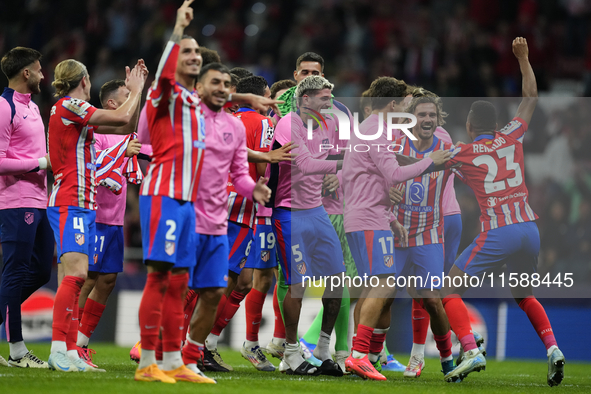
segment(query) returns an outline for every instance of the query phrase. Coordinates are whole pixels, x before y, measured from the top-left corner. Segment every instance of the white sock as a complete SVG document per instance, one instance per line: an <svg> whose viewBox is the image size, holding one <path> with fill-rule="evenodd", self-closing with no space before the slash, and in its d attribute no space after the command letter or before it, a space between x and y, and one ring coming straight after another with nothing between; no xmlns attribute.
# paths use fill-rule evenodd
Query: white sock
<svg viewBox="0 0 591 394"><path fill-rule="evenodd" d="M52 341L51 346L51 352L52 354L57 353L61 353L65 354L67 353L67 349L66 342L64 341Z"/></svg>
<svg viewBox="0 0 591 394"><path fill-rule="evenodd" d="M168 370L168 371L176 369L184 365L180 351L173 351L169 352L163 352L163 370Z"/></svg>
<svg viewBox="0 0 591 394"><path fill-rule="evenodd" d="M330 334L324 333L326 332L321 331L320 334L317 345L313 352L314 356L320 360L324 361L331 358L329 347L330 343Z"/></svg>
<svg viewBox="0 0 591 394"><path fill-rule="evenodd" d="M70 360L75 361L79 359L80 358L78 354L77 350L67 350L67 356L68 356Z"/></svg>
<svg viewBox="0 0 591 394"><path fill-rule="evenodd" d="M84 347L84 346L88 346L90 338L85 335L81 332L79 330L77 340L77 346Z"/></svg>
<svg viewBox="0 0 591 394"><path fill-rule="evenodd" d="M205 346L204 345L203 343L200 343L193 340L187 335L187 342L188 342L194 345L201 347Z"/></svg>
<svg viewBox="0 0 591 394"><path fill-rule="evenodd" d="M552 345L551 347L547 349L547 357L551 357L550 356L554 350L558 349L559 348L555 345Z"/></svg>
<svg viewBox="0 0 591 394"><path fill-rule="evenodd" d="M210 333L207 337L205 342L206 346L207 349L211 351L217 349L218 339L219 341L219 335L217 335Z"/></svg>
<svg viewBox="0 0 591 394"><path fill-rule="evenodd" d="M28 353L28 350L23 340L18 342L9 342L10 356L13 360L18 360L20 359Z"/></svg>
<svg viewBox="0 0 591 394"><path fill-rule="evenodd" d="M419 344L413 343L411 352L411 356L414 355L424 358L425 346L425 344Z"/></svg>
<svg viewBox="0 0 591 394"><path fill-rule="evenodd" d="M247 339L244 343L244 347L249 350L250 350L258 346L260 346L258 341L249 341Z"/></svg>
<svg viewBox="0 0 591 394"><path fill-rule="evenodd" d="M292 344L286 342L286 347L284 355L284 359L293 371L297 368L305 361L301 355L300 350L298 343Z"/></svg>
<svg viewBox="0 0 591 394"><path fill-rule="evenodd" d="M156 364L155 351L156 350L150 350L142 349L141 352L140 362L138 368L139 369L141 369L147 367L152 364Z"/></svg>
<svg viewBox="0 0 591 394"><path fill-rule="evenodd" d="M453 360L453 355L450 355L450 356L443 358L442 357L440 361L443 362Z"/></svg>
<svg viewBox="0 0 591 394"><path fill-rule="evenodd" d="M352 355L354 358L358 359L362 359L363 357L367 356L367 354L358 352L359 351L353 350Z"/></svg>
<svg viewBox="0 0 591 394"><path fill-rule="evenodd" d="M279 338L273 337L271 342L276 345L281 346L285 343L285 338Z"/></svg>
<svg viewBox="0 0 591 394"><path fill-rule="evenodd" d="M380 354L378 353L369 353L368 356L369 361L373 364L377 362L379 358Z"/></svg>

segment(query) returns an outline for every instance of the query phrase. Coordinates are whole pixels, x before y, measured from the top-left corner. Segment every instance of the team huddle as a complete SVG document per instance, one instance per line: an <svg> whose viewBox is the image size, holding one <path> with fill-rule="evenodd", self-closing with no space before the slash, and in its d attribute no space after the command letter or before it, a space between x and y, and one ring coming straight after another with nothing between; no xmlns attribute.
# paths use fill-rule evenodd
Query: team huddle
<svg viewBox="0 0 591 394"><path fill-rule="evenodd" d="M47 145L42 118L30 95L40 93L41 53L20 46L7 53L0 64L10 83L0 98L0 233L4 258L0 297L0 312L10 349L8 361L0 356L0 365L51 369L66 372L106 372L94 364L89 342L123 266L123 229L128 182L138 184L143 255L148 274L139 309L140 339L129 354L139 364L134 376L137 381L217 383L203 372L232 372L218 351L219 336L244 302L247 327L241 353L258 371L276 371L266 355L281 359L278 369L286 374L307 376L356 374L366 379L385 380L382 370L401 371L405 377L419 378L425 365L425 340L430 326L438 349L445 381L458 382L487 366L482 336L473 331L462 295L470 286L454 286L455 281L428 286L428 275L445 273L450 277L476 276L505 266L509 273L535 273L541 241L524 180L523 140L537 103L537 87L524 38L515 38L512 48L521 68L523 99L511 122L499 129L496 108L488 101L474 101L465 124L470 143L453 142L445 128L443 101L435 94L392 77L378 77L361 97L362 123L332 95L334 85L324 78L322 57L310 51L297 58L294 80L277 81L270 89L265 79L239 67L230 70L183 32L193 18L192 0L186 0L178 10L173 33L165 48L142 110L141 97L149 72L142 59L126 71L126 79L107 82L100 89L101 110L89 104L91 81L85 65L73 59L63 60L54 70L55 103L50 112ZM53 311L51 354L45 363L28 350L22 337L20 304L49 280L55 242L57 246L59 284ZM409 276L426 279L406 288L412 299L413 343L410 360L406 368L388 353L385 343L397 290L388 279ZM551 387L562 383L565 359L558 347L548 317L529 286L512 288L513 297L530 321L547 350L548 364L547 382ZM321 309L309 330L300 337L298 329L306 278L370 276L372 285L355 290L344 285L325 287ZM457 176L473 190L481 210L481 232L457 258L462 229L461 212L453 187ZM258 343L264 301L276 277L273 302L275 326L272 340L264 347ZM392 114L414 118L408 128L388 129ZM353 343L348 348L350 304L355 298ZM461 343L460 357L452 358L452 331ZM54 184L47 198L47 170L53 171ZM348 118L351 129L343 134L339 116ZM329 348L333 329L336 337L334 356Z"/></svg>

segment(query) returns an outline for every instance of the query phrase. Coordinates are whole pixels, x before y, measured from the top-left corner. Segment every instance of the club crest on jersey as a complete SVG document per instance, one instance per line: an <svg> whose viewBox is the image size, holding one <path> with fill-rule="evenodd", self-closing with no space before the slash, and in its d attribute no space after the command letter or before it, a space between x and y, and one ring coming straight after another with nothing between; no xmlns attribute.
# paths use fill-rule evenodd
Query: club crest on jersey
<svg viewBox="0 0 591 394"><path fill-rule="evenodd" d="M98 254L94 254L94 259L93 257L94 263L94 265L96 265L98 261Z"/></svg>
<svg viewBox="0 0 591 394"><path fill-rule="evenodd" d="M81 246L82 245L85 243L85 239L84 234L78 233L76 233L75 236L75 242L79 245Z"/></svg>
<svg viewBox="0 0 591 394"><path fill-rule="evenodd" d="M327 137L326 139L323 139L322 142L323 145L327 145L331 142L330 141Z"/></svg>
<svg viewBox="0 0 591 394"><path fill-rule="evenodd" d="M223 136L224 141L226 144L230 144L233 140L233 137L231 133L224 133Z"/></svg>
<svg viewBox="0 0 591 394"><path fill-rule="evenodd" d="M392 267L394 263L394 259L392 255L386 255L388 256L384 256L384 262L385 266L389 268Z"/></svg>
<svg viewBox="0 0 591 394"><path fill-rule="evenodd" d="M165 241L165 253L170 256L174 254L175 250L175 242L169 241Z"/></svg>
<svg viewBox="0 0 591 394"><path fill-rule="evenodd" d="M424 185L422 183L418 182L413 182L415 183L412 183L409 189L409 197L412 203L413 203L417 204L422 202L424 197L425 189Z"/></svg>
<svg viewBox="0 0 591 394"><path fill-rule="evenodd" d="M25 212L24 219L25 223L26 223L29 225L33 223L34 221L34 213L32 212Z"/></svg>
<svg viewBox="0 0 591 394"><path fill-rule="evenodd" d="M487 199L487 203L490 208L495 207L497 205L497 201L498 201L496 197L490 197Z"/></svg>
<svg viewBox="0 0 591 394"><path fill-rule="evenodd" d="M301 275L305 275L307 268L305 262L302 262L298 264L297 263L296 268L297 272Z"/></svg>
<svg viewBox="0 0 591 394"><path fill-rule="evenodd" d="M262 251L261 254L261 260L265 262L269 261L270 256L270 252L268 251Z"/></svg>
<svg viewBox="0 0 591 394"><path fill-rule="evenodd" d="M244 256L241 260L239 265L240 269L243 269L247 260L246 256L245 258Z"/></svg>
<svg viewBox="0 0 591 394"><path fill-rule="evenodd" d="M434 172L430 173L430 175L431 179L435 180L436 179L442 174L442 171L436 171L438 172Z"/></svg>

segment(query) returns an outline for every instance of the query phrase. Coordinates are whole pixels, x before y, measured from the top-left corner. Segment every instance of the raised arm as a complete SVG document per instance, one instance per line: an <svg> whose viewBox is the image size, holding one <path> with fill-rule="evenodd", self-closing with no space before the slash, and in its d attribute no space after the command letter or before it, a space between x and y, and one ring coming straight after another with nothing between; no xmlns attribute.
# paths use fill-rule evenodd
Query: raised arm
<svg viewBox="0 0 591 394"><path fill-rule="evenodd" d="M513 52L519 63L522 76L522 100L515 116L522 119L529 125L531 119L537 104L538 94L536 79L528 57L529 52L526 39L522 37L517 37L512 44Z"/></svg>
<svg viewBox="0 0 591 394"><path fill-rule="evenodd" d="M126 84L131 93L128 98L117 110L105 110L101 109L97 110L92 114L88 124L98 126L97 133L106 134L128 134L134 131L136 127L139 114L139 108L141 95L147 75L147 70L143 64L143 60L140 59L134 68L128 74Z"/></svg>

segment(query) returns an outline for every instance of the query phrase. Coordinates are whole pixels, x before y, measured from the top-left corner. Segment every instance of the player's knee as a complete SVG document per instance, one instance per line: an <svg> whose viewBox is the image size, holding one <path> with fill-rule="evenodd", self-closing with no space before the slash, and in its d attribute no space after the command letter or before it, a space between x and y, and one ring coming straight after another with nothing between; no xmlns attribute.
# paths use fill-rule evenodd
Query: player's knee
<svg viewBox="0 0 591 394"><path fill-rule="evenodd" d="M441 302L439 298L423 298L423 305L426 310L431 314L433 313L437 313L439 310L439 306Z"/></svg>
<svg viewBox="0 0 591 394"><path fill-rule="evenodd" d="M246 281L239 281L236 286L234 290L240 293L245 295L249 293L252 288L252 282Z"/></svg>
<svg viewBox="0 0 591 394"><path fill-rule="evenodd" d="M200 292L200 301L207 303L205 304L213 305L217 305L225 291L225 288L208 288L210 289L205 289Z"/></svg>

